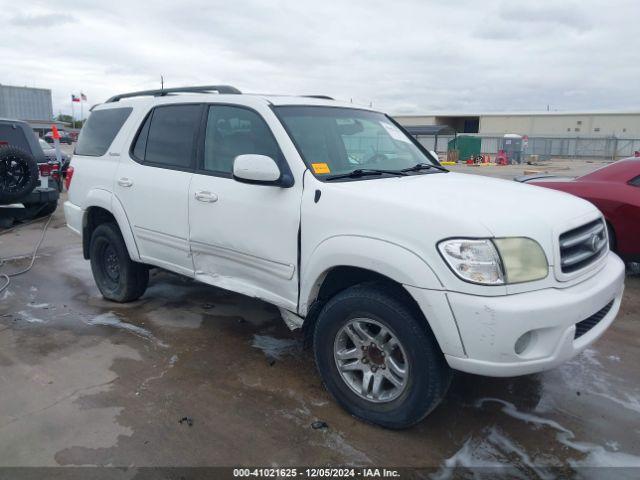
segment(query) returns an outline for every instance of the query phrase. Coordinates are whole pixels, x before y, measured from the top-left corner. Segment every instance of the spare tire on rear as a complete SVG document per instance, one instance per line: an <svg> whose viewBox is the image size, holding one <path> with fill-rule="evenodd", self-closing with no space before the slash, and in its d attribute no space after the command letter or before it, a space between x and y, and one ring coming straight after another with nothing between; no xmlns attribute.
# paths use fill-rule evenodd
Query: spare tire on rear
<svg viewBox="0 0 640 480"><path fill-rule="evenodd" d="M0 204L8 204L18 202L32 191L36 187L39 176L38 166L36 160L28 153L18 148L11 146L0 147Z"/></svg>

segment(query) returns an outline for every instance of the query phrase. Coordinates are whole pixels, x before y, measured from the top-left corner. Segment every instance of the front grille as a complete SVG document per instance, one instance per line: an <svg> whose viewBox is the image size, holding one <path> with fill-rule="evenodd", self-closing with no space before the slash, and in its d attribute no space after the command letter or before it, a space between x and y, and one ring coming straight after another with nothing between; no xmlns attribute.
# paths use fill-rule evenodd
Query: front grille
<svg viewBox="0 0 640 480"><path fill-rule="evenodd" d="M594 221L582 226L561 234L559 239L561 260L561 269L563 273L571 273L579 270L587 266L595 261L607 251L607 237L604 222L600 219Z"/></svg>
<svg viewBox="0 0 640 480"><path fill-rule="evenodd" d="M598 324L606 315L610 310L615 300L611 300L607 305L597 312L586 319L576 324L575 327L576 327L574 339L578 338L585 334Z"/></svg>

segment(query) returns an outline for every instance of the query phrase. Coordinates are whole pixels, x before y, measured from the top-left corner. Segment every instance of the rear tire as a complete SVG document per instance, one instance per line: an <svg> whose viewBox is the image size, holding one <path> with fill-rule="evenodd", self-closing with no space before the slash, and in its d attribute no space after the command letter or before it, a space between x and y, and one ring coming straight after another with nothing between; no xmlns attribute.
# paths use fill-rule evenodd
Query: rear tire
<svg viewBox="0 0 640 480"><path fill-rule="evenodd" d="M314 332L314 350L317 367L327 389L344 408L356 417L381 426L394 429L406 428L419 422L437 406L445 395L451 380L451 372L432 332L411 308L396 295L390 295L389 289L375 284L361 284L344 290L331 299L323 308L319 315ZM376 381L376 375L383 378Z"/></svg>
<svg viewBox="0 0 640 480"><path fill-rule="evenodd" d="M97 286L105 299L121 303L134 301L144 294L148 285L149 275L147 266L143 264L132 261L129 256L126 245L119 229L115 223L105 223L98 226L93 232L90 243L90 260L92 272Z"/></svg>

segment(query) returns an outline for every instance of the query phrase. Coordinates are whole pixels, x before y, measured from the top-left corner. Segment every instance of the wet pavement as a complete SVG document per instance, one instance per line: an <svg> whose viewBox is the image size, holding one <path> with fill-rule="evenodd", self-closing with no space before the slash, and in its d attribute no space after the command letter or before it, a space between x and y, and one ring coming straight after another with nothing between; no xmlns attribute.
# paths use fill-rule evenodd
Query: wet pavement
<svg viewBox="0 0 640 480"><path fill-rule="evenodd" d="M62 210L57 211L32 272L13 279L7 291L0 293L0 467L104 465L124 466L301 465L371 465L428 467L514 465L523 476L552 477L557 466L569 472L581 466L640 466L640 276L628 276L621 312L615 323L596 344L574 360L548 373L509 379L493 379L457 373L443 403L420 425L405 431L389 431L356 420L340 409L323 389L309 350L303 349L300 334L288 331L275 308L263 302L186 280L171 274L153 271L148 292L137 302L121 306L103 300L94 284L88 263L82 259L79 239L64 227ZM0 236L0 256L6 258L28 253L39 237L42 221ZM8 272L27 263L23 259L1 267ZM443 468L435 475L444 479L452 472ZM315 421L326 422L327 428L311 428Z"/></svg>

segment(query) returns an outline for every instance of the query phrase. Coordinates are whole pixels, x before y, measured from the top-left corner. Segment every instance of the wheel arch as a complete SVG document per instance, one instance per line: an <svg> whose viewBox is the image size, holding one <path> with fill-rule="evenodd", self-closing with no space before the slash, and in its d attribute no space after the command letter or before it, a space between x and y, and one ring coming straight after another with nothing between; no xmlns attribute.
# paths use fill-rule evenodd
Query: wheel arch
<svg viewBox="0 0 640 480"><path fill-rule="evenodd" d="M299 314L305 318L303 326L307 340L311 340L316 318L325 302L341 291L358 284L367 283L383 284L389 288L392 293L406 303L427 328L433 330L417 301L404 285L439 290L443 289L442 284L428 264L413 252L405 248L387 241L362 236L338 236L327 239L316 248L310 258L303 265L300 292Z"/></svg>
<svg viewBox="0 0 640 480"><path fill-rule="evenodd" d="M443 285L429 265L420 257L409 249L387 241L369 237L346 235L327 238L317 246L307 260L303 262L300 286L299 315L306 316L310 307L318 297L322 286L329 274L336 269L355 269L381 279L386 279L400 285L407 285L438 290L443 290Z"/></svg>
<svg viewBox="0 0 640 480"><path fill-rule="evenodd" d="M118 199L109 192L105 190L94 189L87 195L87 205L84 209L82 237L83 249L83 257L88 260L90 257L89 249L92 233L98 225L108 222L113 222L117 224L125 242L131 260L140 262L140 257L136 242L124 209Z"/></svg>
<svg viewBox="0 0 640 480"><path fill-rule="evenodd" d="M341 265L333 267L324 273L315 297L310 306L302 326L307 342L311 342L317 317L325 303L340 292L357 285L368 284L382 287L393 296L409 307L411 311L427 329L431 330L431 325L423 313L418 303L407 289L399 282L383 274L363 268L346 265Z"/></svg>

